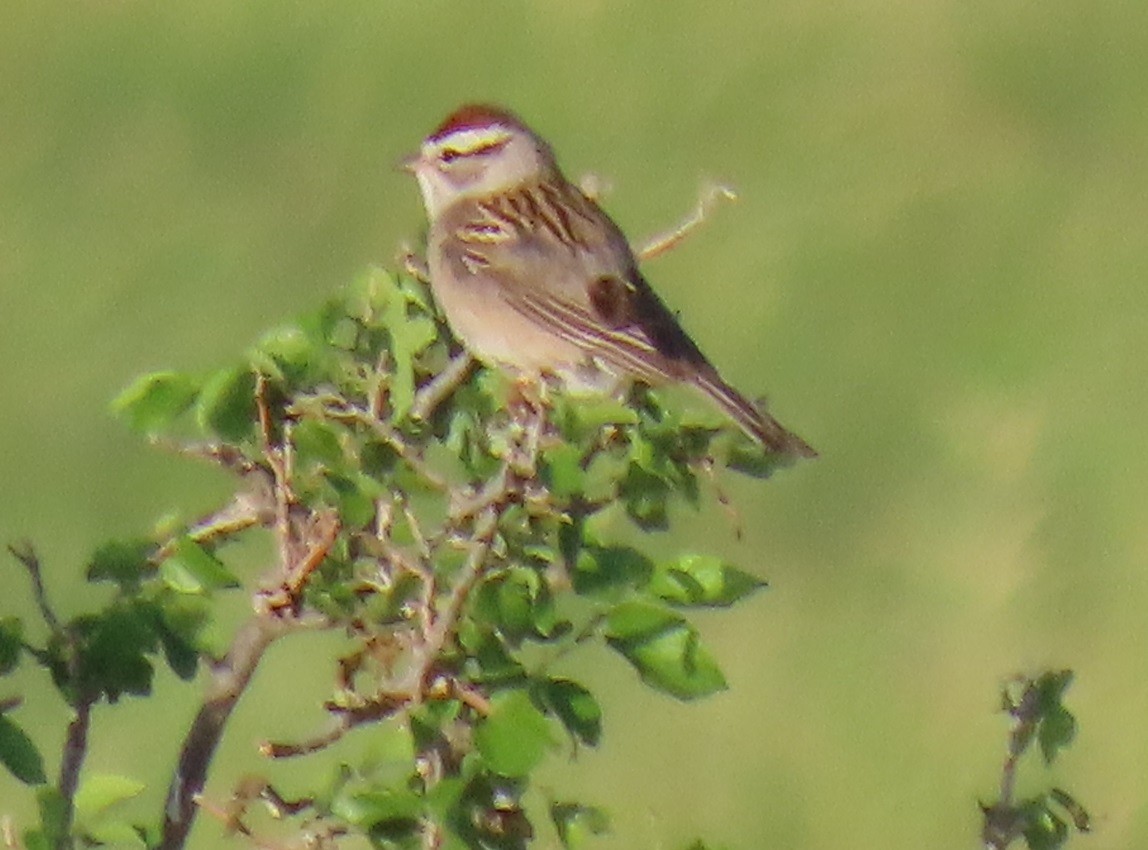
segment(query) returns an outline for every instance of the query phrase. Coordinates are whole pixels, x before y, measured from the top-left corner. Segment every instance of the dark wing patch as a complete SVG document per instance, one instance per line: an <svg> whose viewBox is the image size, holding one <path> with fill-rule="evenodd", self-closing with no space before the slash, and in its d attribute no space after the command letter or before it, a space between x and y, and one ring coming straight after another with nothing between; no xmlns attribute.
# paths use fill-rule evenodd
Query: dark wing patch
<svg viewBox="0 0 1148 850"><path fill-rule="evenodd" d="M590 282L586 289L591 306L599 319L608 327L616 329L631 323L634 316L633 305L634 286L615 275L601 275Z"/></svg>

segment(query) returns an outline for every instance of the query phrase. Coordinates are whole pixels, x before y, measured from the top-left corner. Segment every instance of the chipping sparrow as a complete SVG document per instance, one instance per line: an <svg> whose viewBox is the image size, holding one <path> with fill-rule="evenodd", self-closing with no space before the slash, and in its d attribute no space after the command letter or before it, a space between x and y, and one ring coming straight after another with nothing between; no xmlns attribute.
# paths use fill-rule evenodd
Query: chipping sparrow
<svg viewBox="0 0 1148 850"><path fill-rule="evenodd" d="M641 276L633 251L623 233L598 205L564 177L548 144L511 113L495 107L468 104L452 113L404 164L416 176L429 220L428 259L431 289L454 333L474 357L528 379L551 373L572 388L614 393L634 377L653 385L671 381L691 384L711 399L743 429L772 452L811 457L817 452L725 382Z"/></svg>

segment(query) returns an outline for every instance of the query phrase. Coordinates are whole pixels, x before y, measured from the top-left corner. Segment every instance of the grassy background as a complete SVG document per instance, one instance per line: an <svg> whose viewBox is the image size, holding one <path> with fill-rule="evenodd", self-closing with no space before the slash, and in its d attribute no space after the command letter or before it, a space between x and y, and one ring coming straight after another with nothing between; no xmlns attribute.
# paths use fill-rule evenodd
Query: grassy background
<svg viewBox="0 0 1148 850"><path fill-rule="evenodd" d="M1148 230L1146 5L1138 2L922 0L918 2L616 3L279 2L99 0L68 4L7 0L0 18L0 540L35 539L49 567L49 587L66 613L92 602L78 577L86 554L105 537L142 531L169 507L194 515L226 489L218 475L148 450L105 414L107 400L139 371L224 364L266 328L310 307L369 263L387 263L423 221L414 186L391 165L456 104L473 98L510 104L552 139L570 173L597 172L614 184L606 206L638 238L683 215L707 176L732 182L742 196L685 246L649 267L652 280L728 378L752 393L769 391L775 411L825 455L763 486L733 486L749 532L740 544L719 524L687 520L676 546L715 549L771 580L772 591L739 610L701 623L733 689L700 705L680 706L641 691L620 661L587 660L609 706L604 747L547 773L551 789L611 804L618 829L601 847L677 848L697 834L732 847L972 847L978 798L993 792L1005 737L994 694L1008 673L1053 664L1079 671L1070 699L1083 732L1055 775L1094 810L1093 850L1148 844L1148 533L1148 454L1141 446L1148 413ZM239 773L261 769L250 745L267 734L308 735L322 719L299 711L330 681L324 668L300 668L287 645L272 657L237 716L210 789L221 798ZM91 770L165 777L196 694L163 679L159 698L99 713ZM67 715L26 675L3 687L31 693L18 717L52 753ZM0 614L28 608L24 583L12 561L0 568ZM29 804L14 779L0 775L2 809L26 818ZM201 824L195 846L217 846L218 827Z"/></svg>

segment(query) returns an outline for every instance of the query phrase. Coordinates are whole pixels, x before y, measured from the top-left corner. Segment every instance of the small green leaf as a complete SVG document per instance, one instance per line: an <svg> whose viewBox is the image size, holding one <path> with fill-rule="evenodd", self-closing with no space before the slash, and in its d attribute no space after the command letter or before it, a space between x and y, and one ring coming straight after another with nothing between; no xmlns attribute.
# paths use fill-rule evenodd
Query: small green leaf
<svg viewBox="0 0 1148 850"><path fill-rule="evenodd" d="M166 429L192 405L198 389L196 383L188 376L177 372L165 371L140 376L112 401L112 411L124 418L133 429L148 434L158 433Z"/></svg>
<svg viewBox="0 0 1148 850"><path fill-rule="evenodd" d="M173 552L161 565L160 574L166 584L178 593L203 594L219 589L238 587L240 583L236 576L221 562L200 545L188 537L183 537L176 544Z"/></svg>
<svg viewBox="0 0 1148 850"><path fill-rule="evenodd" d="M560 443L543 454L543 476L552 494L560 498L579 494L584 491L586 474L582 467L582 451L577 445L569 443Z"/></svg>
<svg viewBox="0 0 1148 850"><path fill-rule="evenodd" d="M66 833L65 822L68 809L66 802L58 790L53 786L46 786L37 790L36 796L40 819L41 833L48 848L58 848L62 846Z"/></svg>
<svg viewBox="0 0 1148 850"><path fill-rule="evenodd" d="M87 840L97 846L121 848L144 848L158 846L158 843L149 845L147 836L141 827L122 820L100 820L97 824L86 826L81 832Z"/></svg>
<svg viewBox="0 0 1148 850"><path fill-rule="evenodd" d="M368 829L389 821L415 821L421 813L422 801L416 794L407 790L386 789L388 790L350 793L337 795L332 802L332 811L339 817L357 826Z"/></svg>
<svg viewBox="0 0 1148 850"><path fill-rule="evenodd" d="M28 785L42 784L47 781L41 756L32 741L18 725L0 713L0 761L18 780Z"/></svg>
<svg viewBox="0 0 1148 850"><path fill-rule="evenodd" d="M610 821L606 812L601 808L575 803L555 803L550 804L550 815L563 847L567 850L581 850L591 837L608 834L610 830Z"/></svg>
<svg viewBox="0 0 1148 850"><path fill-rule="evenodd" d="M719 558L688 553L673 562L658 565L647 588L648 592L670 603L682 606L706 606L727 607L765 586L765 582L745 572L726 564Z"/></svg>
<svg viewBox="0 0 1148 850"><path fill-rule="evenodd" d="M1071 743L1076 734L1076 722L1074 717L1063 705L1063 698L1074 677L1071 670L1047 671L1040 676L1032 686L1038 691L1037 716L1039 723L1037 736L1045 762L1050 765L1062 749Z"/></svg>
<svg viewBox="0 0 1148 850"><path fill-rule="evenodd" d="M497 601L499 616L499 624L508 637L515 639L527 634L533 630L533 605L540 588L541 580L535 571L519 568L509 571L497 585Z"/></svg>
<svg viewBox="0 0 1148 850"><path fill-rule="evenodd" d="M793 462L790 458L770 452L757 442L739 430L729 432L723 441L727 446L725 454L725 463L728 468L752 478L766 479L779 469Z"/></svg>
<svg viewBox="0 0 1148 850"><path fill-rule="evenodd" d="M1068 813L1073 821L1074 825L1079 832L1085 833L1091 831L1091 817L1083 805L1067 792L1059 788L1050 789L1050 797Z"/></svg>
<svg viewBox="0 0 1148 850"><path fill-rule="evenodd" d="M6 675L14 670L18 663L23 648L22 644L23 630L22 621L15 617L0 617L0 675Z"/></svg>
<svg viewBox="0 0 1148 850"><path fill-rule="evenodd" d="M668 527L668 502L671 491L664 478L653 474L636 463L632 463L619 488L619 494L628 515L644 531L663 530Z"/></svg>
<svg viewBox="0 0 1148 850"><path fill-rule="evenodd" d="M90 823L112 806L133 798L140 794L146 786L137 780L122 776L109 774L97 774L83 779L75 797L75 808L77 817Z"/></svg>
<svg viewBox="0 0 1148 850"><path fill-rule="evenodd" d="M329 367L325 348L316 344L314 339L297 326L286 326L270 331L260 340L252 351L249 358L253 367L259 371L292 383L304 381L308 375L317 373L320 367Z"/></svg>
<svg viewBox="0 0 1148 850"><path fill-rule="evenodd" d="M155 544L145 539L117 540L106 543L96 550L87 568L87 579L92 582L111 581L126 589L137 587L144 576L152 571L150 559L155 550Z"/></svg>
<svg viewBox="0 0 1148 850"><path fill-rule="evenodd" d="M1074 716L1060 705L1046 712L1039 726L1038 738L1042 754L1046 764L1052 764L1061 750L1069 745L1075 737L1076 731L1076 722Z"/></svg>
<svg viewBox="0 0 1148 850"><path fill-rule="evenodd" d="M338 429L330 424L313 419L305 419L297 424L291 434L297 468L304 469L312 462L336 469L342 468L346 460Z"/></svg>
<svg viewBox="0 0 1148 850"><path fill-rule="evenodd" d="M551 678L542 685L541 692L543 701L558 717L569 732L576 738L588 746L596 746L600 739L602 723L601 709L593 695L579 683L563 678Z"/></svg>
<svg viewBox="0 0 1148 850"><path fill-rule="evenodd" d="M1069 836L1068 827L1064 820L1051 811L1042 800L1032 800L1022 806L1026 825L1022 833L1030 850L1057 850L1064 845Z"/></svg>
<svg viewBox="0 0 1148 850"><path fill-rule="evenodd" d="M607 617L607 643L632 664L646 683L657 689L683 700L688 700L710 695L726 688L725 679L715 661L701 644L696 630L682 617L658 607L638 602L630 602L616 606Z"/></svg>
<svg viewBox="0 0 1148 850"><path fill-rule="evenodd" d="M557 417L566 439L573 443L582 443L586 438L599 432L603 427L608 425L621 426L636 425L639 420L637 412L624 402L607 396L567 395L559 400Z"/></svg>
<svg viewBox="0 0 1148 850"><path fill-rule="evenodd" d="M539 764L552 744L549 725L545 715L537 709L525 691L516 689L496 695L492 701L492 712L477 726L475 740L479 753L493 771L504 776L514 777L526 775Z"/></svg>
<svg viewBox="0 0 1148 850"><path fill-rule="evenodd" d="M404 417L409 410L414 398L415 384L415 357L437 339L439 334L438 325L430 318L407 309L412 300L398 287L397 282L384 271L375 269L370 280L373 291L373 303L380 312L380 322L387 330L391 340L392 372L389 400L395 418Z"/></svg>
<svg viewBox="0 0 1148 850"><path fill-rule="evenodd" d="M253 433L256 412L254 395L255 389L255 375L248 369L227 369L216 372L206 379L196 402L196 415L198 424L203 431L231 442L239 442Z"/></svg>
<svg viewBox="0 0 1148 850"><path fill-rule="evenodd" d="M610 598L618 596L620 591L646 583L654 572L654 563L646 556L634 548L617 546L609 547L586 545L578 553L572 578L575 591L580 594Z"/></svg>
<svg viewBox="0 0 1148 850"><path fill-rule="evenodd" d="M356 472L349 475L329 474L326 479L334 491L340 516L346 528L360 528L373 521L376 515L376 500L383 492L383 487L377 481L360 473Z"/></svg>
<svg viewBox="0 0 1148 850"><path fill-rule="evenodd" d="M79 693L104 693L110 702L116 702L123 692L146 696L150 691L154 670L146 655L156 651L158 643L154 628L154 609L145 604L124 604L104 610L98 614L82 616L73 622L74 632L82 636Z"/></svg>

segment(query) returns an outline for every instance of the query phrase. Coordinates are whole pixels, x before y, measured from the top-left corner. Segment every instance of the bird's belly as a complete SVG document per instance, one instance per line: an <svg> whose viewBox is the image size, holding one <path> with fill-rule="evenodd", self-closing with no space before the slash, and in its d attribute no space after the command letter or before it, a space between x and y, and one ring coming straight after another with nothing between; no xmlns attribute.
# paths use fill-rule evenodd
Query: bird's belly
<svg viewBox="0 0 1148 850"><path fill-rule="evenodd" d="M497 293L479 286L460 286L448 284L433 287L437 300L454 334L473 356L485 363L525 377L547 374L558 376L570 390L606 393L615 391L621 383L620 377L589 357L584 350L515 310L500 299Z"/></svg>

